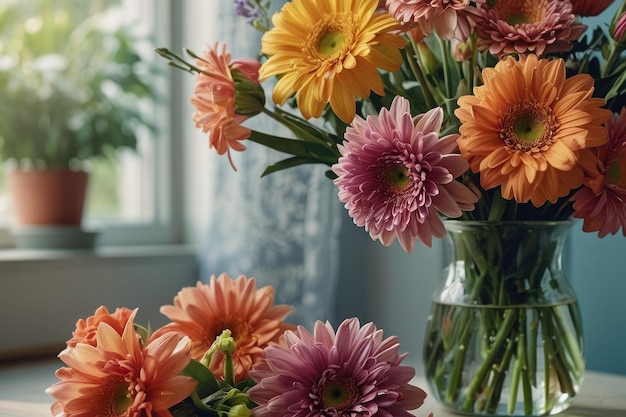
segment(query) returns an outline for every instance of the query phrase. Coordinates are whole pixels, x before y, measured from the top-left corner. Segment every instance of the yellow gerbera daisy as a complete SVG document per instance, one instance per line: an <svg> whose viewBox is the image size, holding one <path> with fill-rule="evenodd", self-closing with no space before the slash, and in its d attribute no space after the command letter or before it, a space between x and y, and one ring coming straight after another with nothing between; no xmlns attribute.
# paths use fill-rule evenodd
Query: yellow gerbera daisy
<svg viewBox="0 0 626 417"><path fill-rule="evenodd" d="M611 118L611 111L601 108L605 103L604 99L592 97L594 80L587 74L580 74L566 79L563 59L538 59L534 54L518 61L511 57L500 61L494 68L482 70L484 85L476 88L473 96L463 96L458 100L459 107L455 113L461 122L459 144L462 155L469 161L472 171L480 173L480 181L483 188L490 189L501 185L502 197L524 203L531 201L534 206L539 207L547 201L554 202L582 184L583 170L579 163L585 152L591 152L589 148L599 146L607 142L607 133L602 124Z"/></svg>
<svg viewBox="0 0 626 417"><path fill-rule="evenodd" d="M347 124L354 118L356 97L367 98L371 91L384 96L383 82L376 68L388 71L398 71L403 60L399 50L406 42L400 35L388 33L392 29L397 28L399 24L386 10L378 10L378 0L321 0L313 1L293 0L285 5L272 19L274 27L263 35L261 52L270 57L259 70L262 80L275 75L281 76L274 89L272 96L275 103L282 105L295 93L299 110L305 118L320 117L328 102L337 116Z"/></svg>

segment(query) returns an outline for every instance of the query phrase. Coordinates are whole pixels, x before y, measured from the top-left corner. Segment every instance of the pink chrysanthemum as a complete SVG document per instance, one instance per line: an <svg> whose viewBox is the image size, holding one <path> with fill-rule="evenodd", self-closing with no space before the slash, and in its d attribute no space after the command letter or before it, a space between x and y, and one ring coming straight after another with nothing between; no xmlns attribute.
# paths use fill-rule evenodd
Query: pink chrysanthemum
<svg viewBox="0 0 626 417"><path fill-rule="evenodd" d="M152 341L143 347L134 328L134 312L121 334L106 322L101 322L96 332L97 346L86 343L78 343L73 347L69 347L60 353L59 357L68 367L60 368L56 374L60 380L45 391L57 400L52 407L52 413L57 416L88 417L172 417L169 408L180 402L192 393L197 383L193 378L179 375L190 361L190 342L186 339L181 340L175 333L166 334Z"/></svg>
<svg viewBox="0 0 626 417"><path fill-rule="evenodd" d="M292 329L293 325L282 322L293 308L286 305L274 305L274 289L268 286L257 289L255 279L241 276L234 280L226 274L221 274L218 278L212 276L208 284L198 282L196 286L183 288L174 299L174 305L161 306L161 313L173 321L154 332L155 336L171 331L188 336L193 343L192 357L200 361L216 339L225 330L230 330L236 344L236 348L232 355L236 382L247 379L250 367L262 356L263 350L268 344L277 343L286 329ZM224 367L224 355L216 351L209 366L216 376L222 376Z"/></svg>
<svg viewBox="0 0 626 417"><path fill-rule="evenodd" d="M474 6L470 7L470 0L386 0L386 6L388 10L400 23L405 24L417 22L420 26L425 34L428 35L434 31L441 39L451 39L455 37L461 40L466 40L470 33L472 28L472 22L470 18ZM480 0L476 3L481 3L486 0Z"/></svg>
<svg viewBox="0 0 626 417"><path fill-rule="evenodd" d="M215 148L219 156L227 153L232 167L235 169L229 150L242 151L247 148L240 142L250 137L251 130L241 125L249 116L235 112L235 83L231 71L235 69L240 71L247 80L259 84L258 71L261 65L258 61L250 59L240 59L231 61L231 56L226 50L226 45L223 45L220 53L217 43L207 49L202 57L196 59L196 65L203 71L197 75L193 96L189 101L196 109L192 117L197 127L209 133L209 141L210 147Z"/></svg>
<svg viewBox="0 0 626 417"><path fill-rule="evenodd" d="M357 226L364 226L373 239L378 239L387 247L397 238L405 251L411 252L416 238L430 248L433 236L440 238L446 234L438 212L450 217L459 217L463 211L472 210L478 197L456 179L469 168L468 162L456 153L458 133L439 138L443 117L442 108L436 108L414 118L410 115L410 105L407 99L397 96L393 101L389 110L383 109L379 116L370 116L365 120L357 116L346 131L345 140L339 148L342 155L332 169L338 177L334 181L339 189L339 198L344 204Z"/></svg>
<svg viewBox="0 0 626 417"><path fill-rule="evenodd" d="M126 308L117 308L113 313L109 313L108 309L104 306L100 306L95 312L95 314L85 319L79 319L76 323L76 328L73 333L73 337L66 342L68 347L73 347L78 343L87 343L96 347L96 332L100 323L105 322L108 324L121 335L128 321L133 314L133 310Z"/></svg>
<svg viewBox="0 0 626 417"><path fill-rule="evenodd" d="M316 322L313 335L302 327L285 333L286 348L275 346L265 348L266 358L253 367L251 375L257 384L249 390L250 399L260 405L253 410L256 417L268 417L272 416L295 417L317 416L321 417L378 416L411 417L408 411L422 406L427 393L409 383L415 372L413 368L399 365L406 355L398 355L399 345L396 336L383 340L383 333L370 322L361 328L358 319L352 318L343 322L335 332L329 323Z"/></svg>
<svg viewBox="0 0 626 417"><path fill-rule="evenodd" d="M574 40L578 39L586 30L586 26L578 23L572 11L572 6L569 1L555 0L497 0L479 6L476 24L476 31L479 37L478 46L481 51L488 50L493 55L501 57L508 54L535 54L540 57L548 53L569 51Z"/></svg>
<svg viewBox="0 0 626 417"><path fill-rule="evenodd" d="M573 216L577 218L584 218L583 231L588 232L598 231L598 236L601 238L609 234L616 234L621 227L624 236L626 236L626 108L621 111L618 120L611 120L606 123L609 138L607 143L598 149L598 159L589 176L584 180L584 186L572 196L574 212Z"/></svg>

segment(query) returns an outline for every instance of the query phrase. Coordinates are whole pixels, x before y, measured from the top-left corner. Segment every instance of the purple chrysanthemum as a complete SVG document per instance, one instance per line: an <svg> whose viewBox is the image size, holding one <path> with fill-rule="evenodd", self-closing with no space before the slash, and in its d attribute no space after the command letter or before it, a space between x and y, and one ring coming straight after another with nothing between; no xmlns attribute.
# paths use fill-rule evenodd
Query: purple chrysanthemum
<svg viewBox="0 0 626 417"><path fill-rule="evenodd" d="M262 15L257 5L253 4L248 0L234 0L235 11L236 15L245 18L248 23L252 23L253 22Z"/></svg>
<svg viewBox="0 0 626 417"><path fill-rule="evenodd" d="M409 101L402 97L396 96L389 110L383 109L378 116L370 116L365 120L357 116L346 131L345 140L339 148L342 155L332 169L338 177L334 181L339 189L339 197L357 226L364 226L373 239L378 239L386 246L391 245L396 237L405 251L411 252L417 237L426 246L431 247L433 236L441 238L446 235L439 213L452 217L459 217L463 211L473 210L477 197L470 189L455 179L468 170L469 165L457 151L456 134L439 137L443 119L443 109L435 108L412 119Z"/></svg>
<svg viewBox="0 0 626 417"><path fill-rule="evenodd" d="M248 391L250 399L259 405L254 410L255 417L283 416L296 417L388 416L411 417L408 411L422 406L426 394L422 389L408 384L415 372L412 367L399 365L406 355L398 355L399 345L395 336L383 340L383 332L370 323L361 327L357 318L344 320L335 333L331 324L318 321L315 325L313 335L301 326L295 331L285 331L286 347L270 346L265 349L266 358L253 366L250 375L258 383Z"/></svg>
<svg viewBox="0 0 626 417"><path fill-rule="evenodd" d="M540 57L549 53L569 51L573 42L583 34L587 27L579 23L572 11L572 5L569 1L553 0L499 0L480 5L479 12L476 16L476 30L479 39L478 46L481 51L488 50L492 55L502 57L509 54L534 54Z"/></svg>

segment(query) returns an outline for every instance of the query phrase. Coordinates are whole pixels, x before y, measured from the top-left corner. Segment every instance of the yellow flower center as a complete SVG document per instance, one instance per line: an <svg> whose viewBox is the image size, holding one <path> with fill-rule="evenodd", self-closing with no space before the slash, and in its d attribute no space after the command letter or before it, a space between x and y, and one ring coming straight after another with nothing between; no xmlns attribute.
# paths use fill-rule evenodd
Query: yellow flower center
<svg viewBox="0 0 626 417"><path fill-rule="evenodd" d="M502 125L501 136L504 142L510 149L530 153L535 153L545 151L552 143L556 128L556 120L552 117L550 108L531 101L520 101L509 108L502 119Z"/></svg>
<svg viewBox="0 0 626 417"><path fill-rule="evenodd" d="M610 183L616 185L620 188L626 190L626 158L624 153L623 153L615 159L610 165L608 169L608 176Z"/></svg>
<svg viewBox="0 0 626 417"><path fill-rule="evenodd" d="M320 38L317 47L319 52L323 55L327 56L335 54L338 51L342 49L346 39L345 35L341 32L335 31L324 33Z"/></svg>
<svg viewBox="0 0 626 417"><path fill-rule="evenodd" d="M354 381L350 378L339 378L335 380L329 381L324 385L321 393L321 397L325 408L333 408L339 411L344 410L353 405L358 398L358 388Z"/></svg>
<svg viewBox="0 0 626 417"><path fill-rule="evenodd" d="M129 393L129 383L123 383L116 386L113 395L113 409L114 415L121 415L125 413L127 409L131 406L132 402Z"/></svg>
<svg viewBox="0 0 626 417"><path fill-rule="evenodd" d="M385 173L385 182L389 187L396 191L400 191L403 190L411 184L411 179L407 176L408 168L401 164L396 164L387 167Z"/></svg>
<svg viewBox="0 0 626 417"><path fill-rule="evenodd" d="M498 17L513 26L520 24L524 24L540 22L545 20L547 8L547 4L545 0L534 1L528 0L502 0L498 1L495 1L492 7L495 12L497 13Z"/></svg>
<svg viewBox="0 0 626 417"><path fill-rule="evenodd" d="M543 137L546 126L541 121L534 117L534 113L530 112L525 114L520 114L514 122L513 120L513 131L520 141L525 142L534 142Z"/></svg>
<svg viewBox="0 0 626 417"><path fill-rule="evenodd" d="M333 70L336 65L343 66L343 62L346 58L351 57L350 52L356 30L353 16L344 13L334 15L325 21L320 22L313 26L306 39L303 46L303 51L311 63L319 67L324 73Z"/></svg>

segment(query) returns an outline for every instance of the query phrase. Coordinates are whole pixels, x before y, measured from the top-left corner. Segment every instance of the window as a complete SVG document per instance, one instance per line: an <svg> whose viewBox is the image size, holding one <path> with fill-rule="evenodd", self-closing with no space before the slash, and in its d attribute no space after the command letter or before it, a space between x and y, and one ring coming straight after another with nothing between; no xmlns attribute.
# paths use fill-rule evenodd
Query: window
<svg viewBox="0 0 626 417"><path fill-rule="evenodd" d="M166 100L168 85L163 63L153 51L155 45L169 44L169 1L153 0L99 0L86 3L81 0L7 0L0 8L0 27L3 35L0 39L0 68L6 64L17 45L20 51L32 54L61 51L66 45L66 36L78 27L71 22L80 22L97 13L105 12L107 17L99 24L105 25L125 24L132 28L132 32L144 40L136 44L142 63L148 63L157 69L157 74L141 73L137 75L154 88L160 100L142 103L139 110L153 120L156 127L154 131L141 126L136 129L137 143L136 151L126 150L111 152L111 158L89 160L86 164L91 173L83 225L84 229L101 231L99 242L104 245L113 244L164 243L172 240L169 168L169 113ZM5 180L6 168L0 171L0 234L0 243L7 245L6 237L13 223L11 201L7 193ZM36 34L44 29L49 31L38 38L45 40L45 44L30 44L15 38L21 33ZM57 24L62 30L50 32L50 22Z"/></svg>

